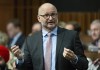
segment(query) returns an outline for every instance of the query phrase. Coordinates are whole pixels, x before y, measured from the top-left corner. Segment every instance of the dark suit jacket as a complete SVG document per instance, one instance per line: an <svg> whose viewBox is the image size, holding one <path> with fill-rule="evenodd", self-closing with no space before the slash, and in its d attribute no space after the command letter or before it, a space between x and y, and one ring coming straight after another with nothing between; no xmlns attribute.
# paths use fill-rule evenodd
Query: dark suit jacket
<svg viewBox="0 0 100 70"><path fill-rule="evenodd" d="M87 70L88 66L88 62L84 54L83 48L81 43L79 37L75 31L70 31L65 29L59 28L58 27L57 36L57 40L56 55L56 70L77 70L75 69L82 70ZM44 70L44 66L43 51L43 44L42 35L42 31L40 32L38 32L31 36L26 39L24 46L24 52L25 54L24 59L24 63L25 67L28 67L24 69L29 70L27 69L32 70ZM75 64L73 64L68 60L63 57L63 53L64 47L65 47L72 50L78 57L78 62Z"/></svg>
<svg viewBox="0 0 100 70"><path fill-rule="evenodd" d="M17 41L16 41L15 45L19 46L19 48L22 48L22 46L25 40L25 35L21 34ZM11 46L10 45L12 41L12 39L10 39L8 43L8 47L10 48Z"/></svg>

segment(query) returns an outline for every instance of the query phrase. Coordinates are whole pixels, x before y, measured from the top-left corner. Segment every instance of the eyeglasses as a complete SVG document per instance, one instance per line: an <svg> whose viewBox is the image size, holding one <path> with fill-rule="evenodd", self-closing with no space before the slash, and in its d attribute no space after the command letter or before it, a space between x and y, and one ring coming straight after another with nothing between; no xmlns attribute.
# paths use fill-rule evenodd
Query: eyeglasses
<svg viewBox="0 0 100 70"><path fill-rule="evenodd" d="M40 16L41 16L46 19L50 18L50 15L53 19L54 18L57 16L57 13L53 13L51 14L39 15Z"/></svg>

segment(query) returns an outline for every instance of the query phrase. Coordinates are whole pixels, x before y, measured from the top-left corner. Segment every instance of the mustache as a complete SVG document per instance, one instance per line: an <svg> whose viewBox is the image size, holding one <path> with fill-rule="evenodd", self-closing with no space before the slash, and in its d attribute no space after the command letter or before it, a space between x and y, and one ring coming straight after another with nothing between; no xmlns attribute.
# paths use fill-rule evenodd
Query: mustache
<svg viewBox="0 0 100 70"><path fill-rule="evenodd" d="M47 23L54 23L56 21L47 21Z"/></svg>
<svg viewBox="0 0 100 70"><path fill-rule="evenodd" d="M55 22L57 20L47 20L47 22Z"/></svg>

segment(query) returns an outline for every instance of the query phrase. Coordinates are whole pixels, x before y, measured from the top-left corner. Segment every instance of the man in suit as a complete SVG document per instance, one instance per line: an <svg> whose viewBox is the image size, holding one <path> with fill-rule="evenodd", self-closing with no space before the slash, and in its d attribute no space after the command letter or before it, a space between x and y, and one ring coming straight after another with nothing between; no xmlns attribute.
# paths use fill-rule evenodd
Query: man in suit
<svg viewBox="0 0 100 70"><path fill-rule="evenodd" d="M26 37L22 34L20 21L17 19L13 19L9 21L7 25L7 32L10 39L9 38L8 46L9 48L14 45L17 45L21 47L19 48L21 48L24 42L25 38Z"/></svg>
<svg viewBox="0 0 100 70"><path fill-rule="evenodd" d="M64 29L60 28L57 26L58 20L58 15L57 10L55 6L49 3L45 3L40 6L38 10L38 20L42 25L42 30L33 34L33 35L28 37L25 42L24 45L24 55L23 55L21 50L17 47L19 46L14 46L11 48L14 53L18 58L19 59L18 63L20 63L22 61L26 68L27 67L31 67L30 70L77 70L87 70L88 66L88 62L84 54L83 48L79 38L77 34L77 32L71 31Z"/></svg>

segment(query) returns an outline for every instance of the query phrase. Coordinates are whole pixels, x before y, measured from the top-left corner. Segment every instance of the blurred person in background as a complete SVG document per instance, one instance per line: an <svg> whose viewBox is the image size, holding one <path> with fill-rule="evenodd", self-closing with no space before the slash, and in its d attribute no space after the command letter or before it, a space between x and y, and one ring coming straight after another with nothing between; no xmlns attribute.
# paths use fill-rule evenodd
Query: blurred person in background
<svg viewBox="0 0 100 70"><path fill-rule="evenodd" d="M88 50L92 52L96 52L98 53L94 56L92 57L96 57L94 61L93 62L97 67L99 64L99 68L98 69L100 70L100 54L99 56L100 52L100 20L97 19L95 20L91 23L90 28L91 34L90 32L92 40L92 43L89 44L88 49Z"/></svg>
<svg viewBox="0 0 100 70"><path fill-rule="evenodd" d="M74 25L72 23L68 23L67 25L66 23L65 29L72 30L74 30Z"/></svg>
<svg viewBox="0 0 100 70"><path fill-rule="evenodd" d="M40 31L41 29L41 23L39 22L35 23L32 25L32 33L37 32L35 31Z"/></svg>
<svg viewBox="0 0 100 70"><path fill-rule="evenodd" d="M42 27L41 28L41 23L37 22L33 24L32 27L32 31L29 35L30 37L33 33L34 35L34 32L40 31Z"/></svg>
<svg viewBox="0 0 100 70"><path fill-rule="evenodd" d="M65 25L65 29L71 30L75 30L76 31L80 34L81 30L81 27L79 23L75 21L71 21L69 22Z"/></svg>
<svg viewBox="0 0 100 70"><path fill-rule="evenodd" d="M10 55L9 53L9 60L6 62L7 66L8 69L13 70L16 68L15 61L16 59L10 50L9 51ZM2 46L7 47L8 37L6 33L0 31L0 46ZM5 53L4 50L3 53ZM0 52L1 52L1 51L0 50Z"/></svg>
<svg viewBox="0 0 100 70"><path fill-rule="evenodd" d="M100 39L100 20L95 20L91 23L90 27L91 33L91 37L93 41L92 44L95 46L99 47L98 44L98 43Z"/></svg>
<svg viewBox="0 0 100 70"><path fill-rule="evenodd" d="M59 27L64 28L66 26L66 22L62 21L61 20L58 24Z"/></svg>
<svg viewBox="0 0 100 70"><path fill-rule="evenodd" d="M21 27L21 22L17 19L13 19L9 21L7 25L7 31L9 38L8 46L9 48L14 45L16 45L21 46L18 48L22 48L23 42L24 44L25 36L22 32Z"/></svg>
<svg viewBox="0 0 100 70"><path fill-rule="evenodd" d="M81 26L78 22L74 21L71 21L67 22L67 23L64 28L69 30L73 30L77 32L78 32L80 38L82 43L82 45L87 45L82 38L83 36L83 34L81 32Z"/></svg>

